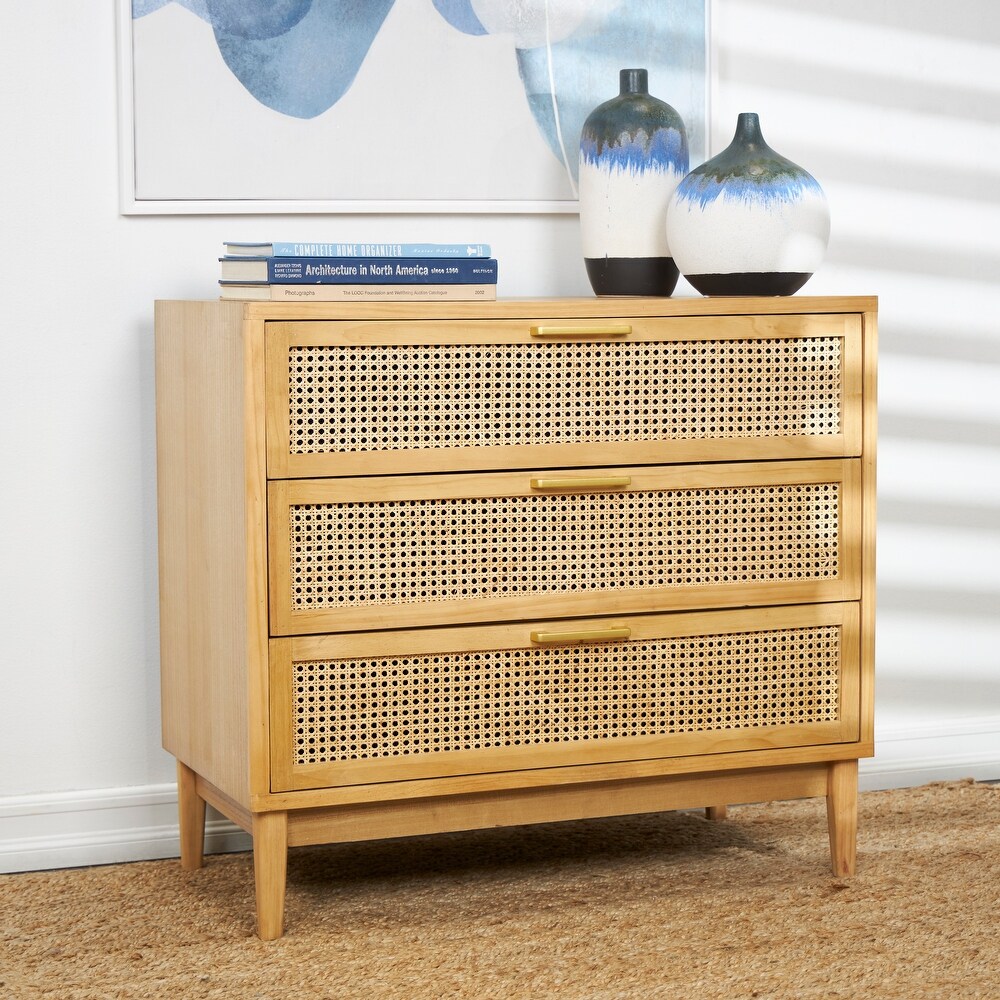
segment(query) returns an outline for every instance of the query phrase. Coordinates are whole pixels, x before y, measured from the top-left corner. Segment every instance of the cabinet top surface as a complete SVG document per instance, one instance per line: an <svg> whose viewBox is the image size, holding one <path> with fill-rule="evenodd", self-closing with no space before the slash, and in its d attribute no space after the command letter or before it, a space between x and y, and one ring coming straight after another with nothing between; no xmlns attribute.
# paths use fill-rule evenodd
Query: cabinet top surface
<svg viewBox="0 0 1000 1000"><path fill-rule="evenodd" d="M263 321L274 320L393 319L423 318L484 319L531 317L591 317L634 316L668 317L730 315L843 313L876 312L878 299L874 296L787 296L783 297L635 297L503 298L487 302L469 301L348 303L340 302L278 302L209 300L190 304L216 307L241 313L245 319Z"/></svg>

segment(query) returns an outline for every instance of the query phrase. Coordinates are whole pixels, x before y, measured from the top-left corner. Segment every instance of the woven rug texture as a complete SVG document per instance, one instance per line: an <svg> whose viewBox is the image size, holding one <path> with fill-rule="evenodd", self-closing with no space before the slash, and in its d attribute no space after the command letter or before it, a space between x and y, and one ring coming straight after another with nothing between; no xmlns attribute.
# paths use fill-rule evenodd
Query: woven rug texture
<svg viewBox="0 0 1000 1000"><path fill-rule="evenodd" d="M5 1000L139 1000L143 998L270 1000L321 998L570 998L576 1000L671 998L944 998L1000 998L1000 787L969 780L861 794L858 875L846 880L831 875L823 799L732 807L725 822L709 822L699 813L680 812L291 850L284 938L265 944L254 935L252 858L248 853L208 856L203 870L185 873L174 860L0 876L0 996Z"/></svg>

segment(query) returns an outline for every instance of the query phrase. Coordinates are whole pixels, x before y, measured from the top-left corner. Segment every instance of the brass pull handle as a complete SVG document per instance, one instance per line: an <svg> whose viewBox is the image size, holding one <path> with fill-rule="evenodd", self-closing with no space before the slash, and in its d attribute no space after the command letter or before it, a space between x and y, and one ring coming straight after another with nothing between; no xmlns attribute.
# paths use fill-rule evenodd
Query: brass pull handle
<svg viewBox="0 0 1000 1000"><path fill-rule="evenodd" d="M557 644L596 641L629 639L631 635L631 628L623 625L601 629L550 632L546 631L531 631L530 636L531 642L537 644Z"/></svg>
<svg viewBox="0 0 1000 1000"><path fill-rule="evenodd" d="M606 477L578 477L531 478L530 484L532 490L561 490L618 488L629 487L632 481L631 476L608 476Z"/></svg>
<svg viewBox="0 0 1000 1000"><path fill-rule="evenodd" d="M623 324L613 324L609 325L592 325L534 326L530 328L530 335L537 338L570 337L615 337L628 336L632 331L631 325Z"/></svg>

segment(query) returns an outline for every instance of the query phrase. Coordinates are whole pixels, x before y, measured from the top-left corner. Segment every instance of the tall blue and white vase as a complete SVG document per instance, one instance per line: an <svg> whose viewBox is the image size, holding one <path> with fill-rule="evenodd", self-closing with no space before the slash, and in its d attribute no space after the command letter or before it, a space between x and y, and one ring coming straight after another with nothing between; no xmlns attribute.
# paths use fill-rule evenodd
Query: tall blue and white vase
<svg viewBox="0 0 1000 1000"><path fill-rule="evenodd" d="M624 69L620 71L620 95L596 107L586 119L581 133L579 172L579 195L582 248L589 279L596 295L627 295L670 296L676 286L678 272L668 247L665 223L668 200L689 167L688 141L682 118L670 105L649 95L647 69Z"/></svg>
<svg viewBox="0 0 1000 1000"><path fill-rule="evenodd" d="M688 174L674 191L667 212L667 234L678 268L692 286L704 295L790 295L802 287L823 261L829 240L830 218L828 204L820 185L807 171L771 149L764 141L756 113L741 113L738 118L734 139L729 147Z"/></svg>

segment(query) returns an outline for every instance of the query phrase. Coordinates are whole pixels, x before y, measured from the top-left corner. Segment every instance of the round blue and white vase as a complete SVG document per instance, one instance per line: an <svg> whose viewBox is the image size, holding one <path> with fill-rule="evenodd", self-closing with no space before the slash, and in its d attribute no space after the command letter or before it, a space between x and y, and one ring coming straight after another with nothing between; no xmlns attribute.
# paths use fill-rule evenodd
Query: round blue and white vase
<svg viewBox="0 0 1000 1000"><path fill-rule="evenodd" d="M741 113L738 118L735 136L729 147L688 174L675 189L667 211L667 233L677 266L690 284L703 295L790 295L802 287L820 265L827 250L831 220L826 198L818 182L807 171L771 149L763 139L757 113Z"/></svg>
<svg viewBox="0 0 1000 1000"><path fill-rule="evenodd" d="M684 124L676 109L649 94L647 69L624 69L620 71L620 95L596 107L586 119L581 133L579 168L579 195L582 249L589 280L596 295L671 296L679 275L668 247L665 224L667 205L672 193L689 169L688 141Z"/></svg>

